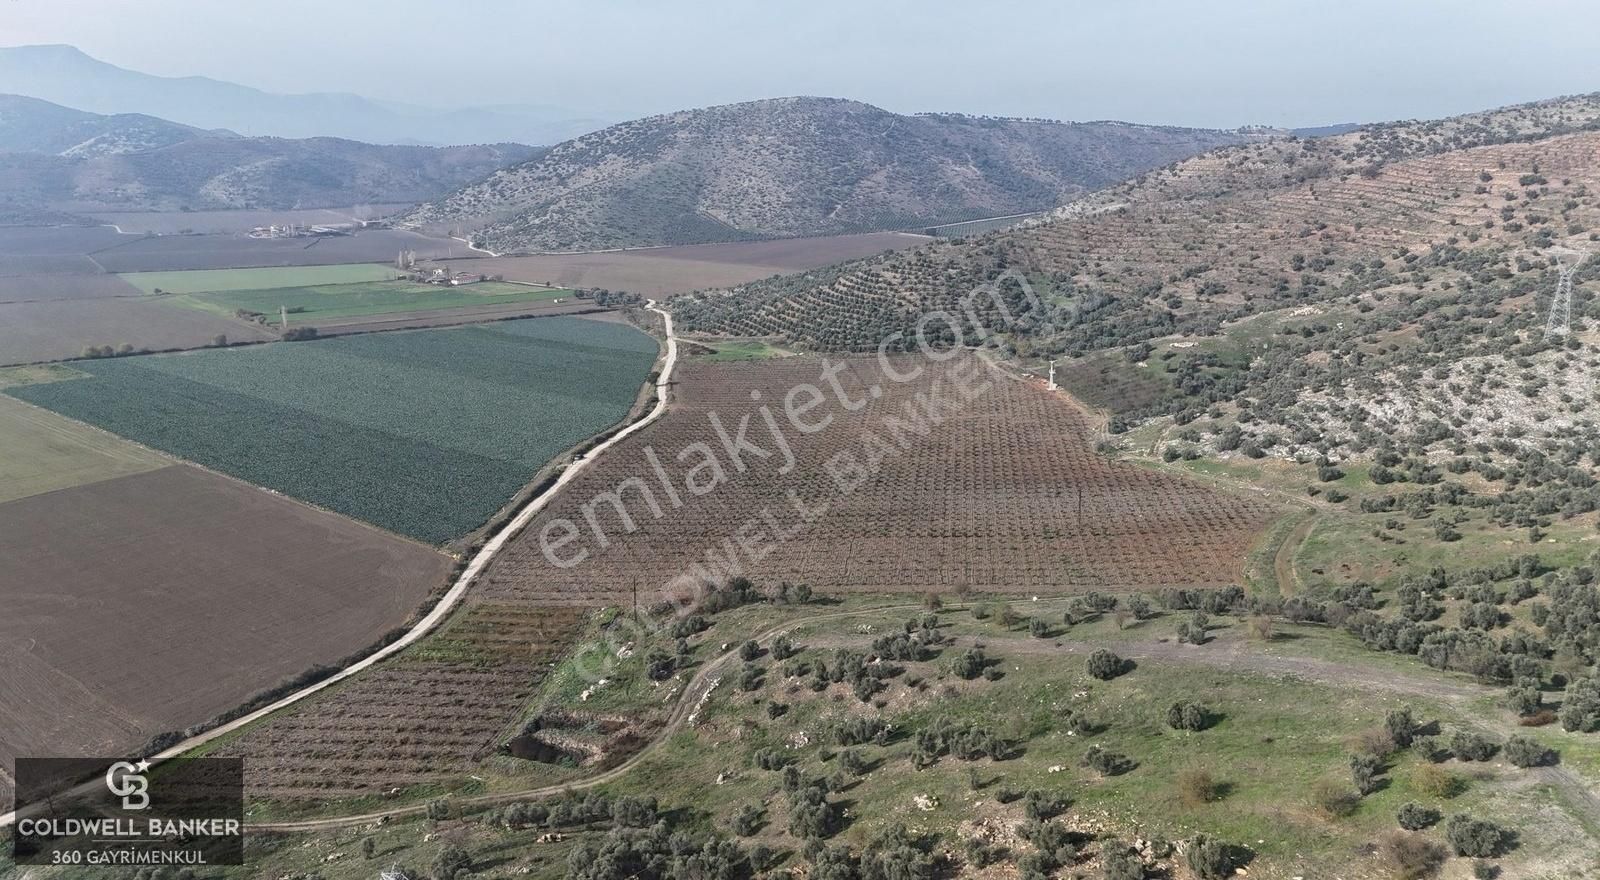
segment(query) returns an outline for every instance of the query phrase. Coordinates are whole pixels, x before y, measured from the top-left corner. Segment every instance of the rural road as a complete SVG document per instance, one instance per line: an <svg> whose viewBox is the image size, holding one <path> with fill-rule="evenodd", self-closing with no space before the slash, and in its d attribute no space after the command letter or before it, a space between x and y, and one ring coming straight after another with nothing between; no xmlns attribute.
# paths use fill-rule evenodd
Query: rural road
<svg viewBox="0 0 1600 880"><path fill-rule="evenodd" d="M1455 701L1469 701L1491 694L1491 689L1471 683L1309 657L1269 653L1253 650L1243 641L1218 639L1202 647L1157 640L1120 642L1113 646L1118 653L1131 659L1199 665L1230 671L1285 676L1346 687ZM737 647L706 663L686 684L669 718L649 744L615 768L578 781L456 800L459 806L485 807L556 796L601 786L625 776L686 725L723 678L721 674L739 656ZM1559 766L1528 769L1522 772L1560 791L1579 819L1590 828L1600 828L1600 793L1572 770ZM249 830L260 832L309 832L353 827L425 813L426 804L355 815L298 821L247 823ZM985 644L1008 653L1087 655L1101 644L1020 637L983 638ZM787 622L750 637L759 643L815 624L852 618L923 610L919 603L822 614ZM872 636L808 639L810 647L856 644ZM1480 727L1504 736L1518 731L1514 725L1496 723ZM1041 600L1036 604L1047 606L1069 602L1071 597Z"/></svg>
<svg viewBox="0 0 1600 880"><path fill-rule="evenodd" d="M667 345L664 364L656 384L657 403L644 417L628 425L567 466L560 476L546 491L531 499L511 521L486 542L438 603L399 639L333 675L253 712L187 739L146 759L153 765L172 759L262 719L350 678L413 645L431 632L455 610L470 587L507 544L571 482L612 446L647 427L662 416L667 408L671 380L678 355L678 343L670 313L649 299L645 307L663 318ZM19 816L13 811L0 816L0 828L14 823ZM100 784L97 779L70 790L75 793L91 790Z"/></svg>

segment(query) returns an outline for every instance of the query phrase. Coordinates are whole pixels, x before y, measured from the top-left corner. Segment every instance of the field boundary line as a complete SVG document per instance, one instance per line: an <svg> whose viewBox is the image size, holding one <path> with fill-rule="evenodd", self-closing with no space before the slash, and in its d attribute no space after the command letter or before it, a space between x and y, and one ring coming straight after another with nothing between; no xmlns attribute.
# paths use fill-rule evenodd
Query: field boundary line
<svg viewBox="0 0 1600 880"><path fill-rule="evenodd" d="M510 542L571 482L596 459L615 444L650 425L666 413L672 375L677 360L678 348L671 314L658 306L656 300L648 300L645 308L663 316L667 346L664 365L656 383L657 405L641 419L625 427L567 467L546 491L532 498L510 522L483 545L452 586L427 614L397 640L329 677L288 695L264 707L199 734L146 758L153 766L173 759L263 719L350 678L393 656L427 636L455 610L478 577ZM102 784L99 780L92 780L67 791L72 794L94 790ZM10 826L18 819L17 810L0 815L0 827Z"/></svg>

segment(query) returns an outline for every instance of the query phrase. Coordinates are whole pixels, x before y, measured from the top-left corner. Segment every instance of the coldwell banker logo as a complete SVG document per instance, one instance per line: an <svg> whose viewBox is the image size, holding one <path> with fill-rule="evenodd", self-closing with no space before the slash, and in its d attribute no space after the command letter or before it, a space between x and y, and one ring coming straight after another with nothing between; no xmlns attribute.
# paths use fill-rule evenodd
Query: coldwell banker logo
<svg viewBox="0 0 1600 880"><path fill-rule="evenodd" d="M120 797L123 809L131 811L141 811L147 809L150 804L148 778L144 775L150 768L149 762L141 759L137 764L125 762L117 762L111 765L105 776L105 783L111 794Z"/></svg>
<svg viewBox="0 0 1600 880"><path fill-rule="evenodd" d="M243 795L242 762L238 759L198 758L172 760L155 767L146 760L96 759L18 759L16 766L16 816L13 850L14 861L22 865L157 867L243 864Z"/></svg>

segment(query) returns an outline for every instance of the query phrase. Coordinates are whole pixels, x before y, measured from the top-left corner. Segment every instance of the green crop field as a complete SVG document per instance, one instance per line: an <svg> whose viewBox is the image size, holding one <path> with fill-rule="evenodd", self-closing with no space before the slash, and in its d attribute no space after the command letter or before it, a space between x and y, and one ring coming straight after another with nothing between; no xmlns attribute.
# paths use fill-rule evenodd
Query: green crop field
<svg viewBox="0 0 1600 880"><path fill-rule="evenodd" d="M625 417L658 353L655 340L626 325L555 317L478 326L118 359L83 364L88 378L9 388L11 395L237 477L430 543L445 543L480 526L553 456Z"/></svg>
<svg viewBox="0 0 1600 880"><path fill-rule="evenodd" d="M176 296L171 303L230 316L240 309L267 315L273 321L279 316L281 307L288 309L291 323L313 324L320 320L381 314L543 301L573 295L571 291L505 283L485 282L457 288L400 281L369 281L364 282L293 287L237 290Z"/></svg>
<svg viewBox="0 0 1600 880"><path fill-rule="evenodd" d="M373 264L345 264L341 265L124 273L120 277L146 293L153 294L157 292L177 294L254 290L392 280L398 273L391 267Z"/></svg>

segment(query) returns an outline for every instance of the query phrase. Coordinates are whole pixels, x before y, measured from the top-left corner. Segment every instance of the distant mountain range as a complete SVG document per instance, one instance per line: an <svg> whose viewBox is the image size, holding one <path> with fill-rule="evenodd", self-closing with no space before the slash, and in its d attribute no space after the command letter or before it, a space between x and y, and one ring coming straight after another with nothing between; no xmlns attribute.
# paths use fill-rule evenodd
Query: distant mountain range
<svg viewBox="0 0 1600 880"><path fill-rule="evenodd" d="M76 213L111 210L153 211L344 206L360 203L414 202L445 193L505 165L535 156L541 149L517 144L445 147L375 145L334 138L293 139L244 137L227 130L203 130L140 114L101 115L67 108L34 98L0 94L0 223L63 222Z"/></svg>
<svg viewBox="0 0 1600 880"><path fill-rule="evenodd" d="M512 142L531 144L553 144L602 127L606 122L554 107L514 105L443 110L374 100L347 93L278 94L204 77L163 77L137 72L99 61L68 45L0 47L0 93L24 95L100 114L141 113L207 129L226 129L243 135L303 138L330 136L381 144L455 145Z"/></svg>
<svg viewBox="0 0 1600 880"><path fill-rule="evenodd" d="M536 159L500 171L403 218L418 226L473 228L480 243L499 251L581 250L902 228L1050 209L1094 189L1215 147L1251 139L1241 132L1138 125L1115 122L1067 123L937 114L903 116L864 103L832 98L790 97L685 111L619 124L558 145Z"/></svg>

